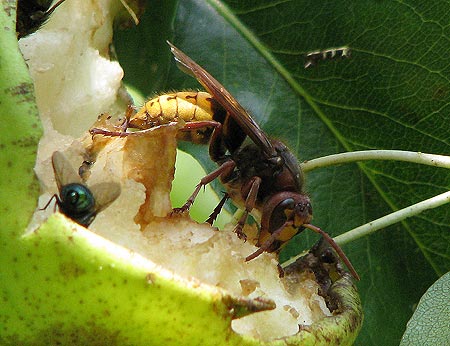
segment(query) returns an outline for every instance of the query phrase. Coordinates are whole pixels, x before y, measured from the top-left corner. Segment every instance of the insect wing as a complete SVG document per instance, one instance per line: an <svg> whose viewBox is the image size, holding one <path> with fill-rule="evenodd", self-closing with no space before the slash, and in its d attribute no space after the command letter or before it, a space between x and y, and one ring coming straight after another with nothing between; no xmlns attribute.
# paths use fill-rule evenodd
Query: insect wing
<svg viewBox="0 0 450 346"><path fill-rule="evenodd" d="M89 188L93 195L95 200L95 209L97 213L104 209L116 199L117 199L121 192L121 187L119 183L115 182L104 182L96 184Z"/></svg>
<svg viewBox="0 0 450 346"><path fill-rule="evenodd" d="M59 191L61 191L61 188L66 185L71 183L75 183L84 184L81 178L70 163L62 153L57 151L52 154L52 163L56 181Z"/></svg>
<svg viewBox="0 0 450 346"><path fill-rule="evenodd" d="M189 57L171 43L167 41L171 48L171 50L182 71L195 77L205 89L209 92L240 126L243 130L265 153L269 157L276 156L276 153L269 139L259 126L251 117L248 113L228 91L213 77L204 69Z"/></svg>

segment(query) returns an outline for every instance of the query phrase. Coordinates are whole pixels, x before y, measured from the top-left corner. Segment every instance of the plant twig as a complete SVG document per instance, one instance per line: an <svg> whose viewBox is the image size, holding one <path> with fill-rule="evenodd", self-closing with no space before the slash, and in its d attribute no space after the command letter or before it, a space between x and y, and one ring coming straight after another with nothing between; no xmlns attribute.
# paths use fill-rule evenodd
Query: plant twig
<svg viewBox="0 0 450 346"><path fill-rule="evenodd" d="M353 229L334 238L335 242L342 246L352 241L370 234L376 231L401 221L409 217L417 215L426 210L438 207L450 202L450 191L446 192L394 212L375 220Z"/></svg>
<svg viewBox="0 0 450 346"><path fill-rule="evenodd" d="M354 162L370 160L391 160L408 162L421 164L450 169L450 157L448 156L397 150L368 150L366 151L360 151L343 153L326 156L304 162L300 164L303 171L306 172L319 168L335 165ZM450 191L446 192L412 205L394 212L346 232L334 238L334 241L341 246L350 242L368 235L378 230L389 226L421 213L426 210L431 209L450 203ZM285 262L283 267L293 262L305 253L301 253Z"/></svg>
<svg viewBox="0 0 450 346"><path fill-rule="evenodd" d="M391 160L415 163L450 169L450 156L430 154L418 152L395 150L367 150L365 151L359 151L336 154L326 156L306 161L300 164L303 171L306 172L319 168L346 163L371 160Z"/></svg>
<svg viewBox="0 0 450 346"><path fill-rule="evenodd" d="M333 238L334 241L340 246L344 245L350 242L368 235L380 229L384 228L401 221L409 217L414 216L426 210L438 207L450 202L450 191L446 192L431 198L412 205L365 224L353 229ZM281 266L285 267L294 262L298 258L306 254L307 250L283 262Z"/></svg>

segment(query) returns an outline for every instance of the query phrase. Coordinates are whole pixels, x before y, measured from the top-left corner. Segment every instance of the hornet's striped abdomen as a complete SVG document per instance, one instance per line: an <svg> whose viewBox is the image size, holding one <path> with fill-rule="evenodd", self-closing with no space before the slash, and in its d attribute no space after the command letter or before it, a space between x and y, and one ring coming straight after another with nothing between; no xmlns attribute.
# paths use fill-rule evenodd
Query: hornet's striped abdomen
<svg viewBox="0 0 450 346"><path fill-rule="evenodd" d="M179 92L160 95L146 102L144 106L135 114L129 119L129 126L133 128L142 129L147 129L172 122L182 121L187 122L210 121L214 121L216 114L224 112L223 108L215 101L209 93L205 92L200 92L188 91L186 92ZM213 128L205 127L205 128L188 131L179 131L178 139L189 141L196 143L207 143L212 132Z"/></svg>

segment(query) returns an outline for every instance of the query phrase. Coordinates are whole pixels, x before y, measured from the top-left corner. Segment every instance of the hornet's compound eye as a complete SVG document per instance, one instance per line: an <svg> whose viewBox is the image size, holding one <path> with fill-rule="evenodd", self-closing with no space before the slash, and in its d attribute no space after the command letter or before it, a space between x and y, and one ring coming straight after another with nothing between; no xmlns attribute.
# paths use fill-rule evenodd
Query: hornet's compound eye
<svg viewBox="0 0 450 346"><path fill-rule="evenodd" d="M288 198L284 200L277 206L277 209L280 209L287 210L285 209L292 210L294 209L296 204L294 199L292 198Z"/></svg>
<svg viewBox="0 0 450 346"><path fill-rule="evenodd" d="M309 197L303 194L292 194L291 196L287 196L275 207L273 211L271 220L277 220L280 222L293 221L293 225L296 227L299 227L306 223L310 222L312 218L312 207L310 202Z"/></svg>

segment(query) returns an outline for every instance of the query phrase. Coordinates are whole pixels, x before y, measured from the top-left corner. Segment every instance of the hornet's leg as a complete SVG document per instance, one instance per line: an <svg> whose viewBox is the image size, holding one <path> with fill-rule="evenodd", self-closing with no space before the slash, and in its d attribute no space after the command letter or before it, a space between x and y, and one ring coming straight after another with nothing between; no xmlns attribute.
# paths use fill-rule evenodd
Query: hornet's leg
<svg viewBox="0 0 450 346"><path fill-rule="evenodd" d="M261 182L261 178L256 176L252 178L250 188L245 201L245 210L234 229L234 231L240 239L246 240L248 238L242 230L244 226L247 219L249 213L253 210L255 206L258 193Z"/></svg>
<svg viewBox="0 0 450 346"><path fill-rule="evenodd" d="M184 125L184 130L187 131L207 126L213 126L214 128L210 142L210 155L213 161L218 162L223 162L218 168L201 179L200 183L196 187L194 191L187 201L182 207L173 209L172 213L182 213L186 211L190 208L202 187L219 177L226 178L230 176L236 166L236 162L233 160L225 157L226 149L223 145L222 140L222 124L215 121L200 121L196 122L189 122Z"/></svg>
<svg viewBox="0 0 450 346"><path fill-rule="evenodd" d="M133 106L130 103L127 107L127 109L125 115L125 119L121 126L120 127L121 132L126 132L127 128L128 129L131 116L133 115L135 111Z"/></svg>
<svg viewBox="0 0 450 346"><path fill-rule="evenodd" d="M225 176L229 174L233 171L236 166L235 161L231 160L226 161L219 167L201 179L199 183L196 187L194 191L183 206L179 208L174 208L171 214L178 213L182 213L189 210L202 187L208 184L218 177L223 175Z"/></svg>
<svg viewBox="0 0 450 346"><path fill-rule="evenodd" d="M225 203L228 199L229 197L228 193L225 193L223 197L219 203L215 208L206 221L208 223L211 225L212 225L218 216Z"/></svg>
<svg viewBox="0 0 450 346"><path fill-rule="evenodd" d="M99 128L91 128L89 131L92 136L100 134L105 136L118 137L124 137L129 135L131 134L126 132L129 127L129 123L131 117L135 111L133 106L130 103L127 107L127 109L125 114L125 118L123 122L120 126L115 126L114 124L114 127L119 129L119 131L112 131Z"/></svg>
<svg viewBox="0 0 450 346"><path fill-rule="evenodd" d="M245 261L249 261L252 260L260 255L264 252L268 250L273 243L278 237L285 227L287 227L293 224L293 220L288 220L280 227L272 233L271 234L269 238L262 244L258 250L246 257Z"/></svg>

